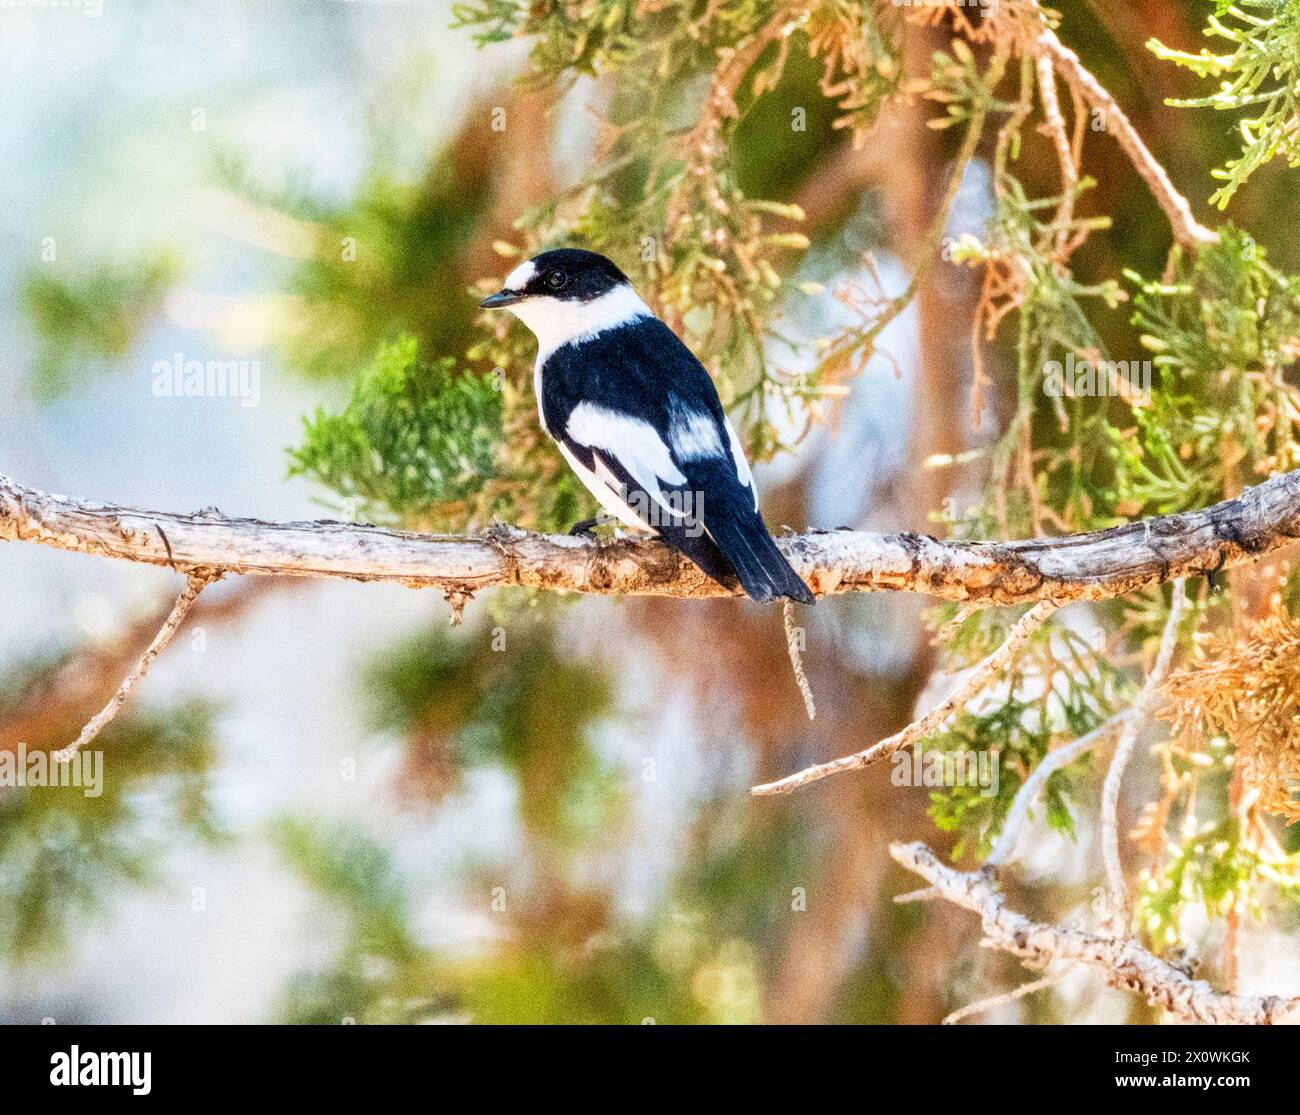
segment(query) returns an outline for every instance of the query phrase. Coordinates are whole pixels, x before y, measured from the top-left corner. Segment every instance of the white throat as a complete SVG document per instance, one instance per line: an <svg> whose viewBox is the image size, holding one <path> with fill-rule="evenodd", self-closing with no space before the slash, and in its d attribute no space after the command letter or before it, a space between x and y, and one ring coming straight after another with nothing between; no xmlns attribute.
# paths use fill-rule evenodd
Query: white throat
<svg viewBox="0 0 1300 1115"><path fill-rule="evenodd" d="M559 347L575 341L587 340L607 330L651 314L650 309L629 284L621 284L606 293L588 302L565 301L547 296L532 296L508 308L535 334L539 344L537 361L539 366Z"/></svg>

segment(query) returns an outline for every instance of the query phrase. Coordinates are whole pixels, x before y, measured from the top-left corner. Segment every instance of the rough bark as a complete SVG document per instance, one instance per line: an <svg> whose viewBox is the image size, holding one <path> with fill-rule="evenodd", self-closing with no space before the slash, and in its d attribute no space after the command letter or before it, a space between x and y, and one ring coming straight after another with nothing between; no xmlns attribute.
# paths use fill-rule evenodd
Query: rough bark
<svg viewBox="0 0 1300 1115"><path fill-rule="evenodd" d="M740 595L708 580L694 566L654 539L600 541L529 533L501 525L472 536L426 535L330 521L278 522L226 517L212 510L182 515L96 503L32 490L0 474L0 539L33 542L67 550L191 571L343 578L437 587L457 595L508 584L607 595L640 595L694 598ZM1210 508L1140 521L1101 532L1009 542L946 542L914 533L880 534L850 531L816 531L779 539L781 548L817 595L886 590L918 592L951 600L994 604L1105 599L1178 576L1196 577L1256 559L1300 537L1300 471L1280 475Z"/></svg>
<svg viewBox="0 0 1300 1115"><path fill-rule="evenodd" d="M979 914L987 942L993 947L1021 958L1036 969L1056 960L1066 960L1103 970L1110 986L1139 994L1183 1020L1219 1024L1269 1024L1282 1022L1300 1006L1300 999L1224 994L1153 955L1128 936L1105 936L1081 929L1037 923L1007 907L1003 895L996 890L990 875L984 872L966 873L947 866L923 843L891 844L890 854L901 865L925 879L938 897Z"/></svg>

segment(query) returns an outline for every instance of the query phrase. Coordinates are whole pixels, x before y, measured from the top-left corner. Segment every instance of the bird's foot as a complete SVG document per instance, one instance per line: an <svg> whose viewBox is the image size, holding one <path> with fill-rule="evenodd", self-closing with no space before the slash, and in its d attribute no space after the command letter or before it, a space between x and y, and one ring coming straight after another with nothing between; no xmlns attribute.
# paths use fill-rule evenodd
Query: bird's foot
<svg viewBox="0 0 1300 1115"><path fill-rule="evenodd" d="M571 536L582 537L595 540L597 537L594 528L602 523L602 519L598 517L577 522L571 528L568 533Z"/></svg>

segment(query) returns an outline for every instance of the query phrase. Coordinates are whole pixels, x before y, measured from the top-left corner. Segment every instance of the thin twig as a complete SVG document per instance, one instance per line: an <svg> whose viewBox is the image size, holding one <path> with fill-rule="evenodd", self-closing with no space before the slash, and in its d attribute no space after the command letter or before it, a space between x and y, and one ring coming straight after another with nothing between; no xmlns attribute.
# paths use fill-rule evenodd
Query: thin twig
<svg viewBox="0 0 1300 1115"><path fill-rule="evenodd" d="M788 651L793 672L805 705L809 721L815 720L816 710L813 695L803 667L801 650L799 644L801 629L794 624L793 605L789 600L784 600L782 612Z"/></svg>
<svg viewBox="0 0 1300 1115"><path fill-rule="evenodd" d="M966 603L961 606L950 620L946 621L943 625L935 634L932 640L933 645L946 645L951 642L962 625L973 615L981 610L978 604L972 603Z"/></svg>
<svg viewBox="0 0 1300 1115"><path fill-rule="evenodd" d="M941 892L934 887L926 887L896 895L893 899L894 904L903 905L931 901L942 897Z"/></svg>
<svg viewBox="0 0 1300 1115"><path fill-rule="evenodd" d="M1102 848L1108 883L1109 907L1113 920L1126 925L1128 897L1119 850L1118 819L1118 802L1124 774L1136 742L1138 733L1159 698L1159 691L1168 675L1177 643L1178 627L1187 603L1184 581L1180 578L1174 581L1170 611L1162 636L1156 660L1133 706L1133 715L1125 720L1103 787L1101 809Z"/></svg>
<svg viewBox="0 0 1300 1115"><path fill-rule="evenodd" d="M970 672L951 694L922 717L898 732L859 752L825 763L812 766L774 782L755 786L750 791L755 796L787 794L805 785L845 771L862 769L929 735L982 691L991 680L1001 674L1020 648L1059 607L1055 602L1045 601L1036 605L1016 622L999 648Z"/></svg>
<svg viewBox="0 0 1300 1115"><path fill-rule="evenodd" d="M1018 834L1042 788L1053 773L1072 763L1093 747L1097 746L1135 714L1132 708L1123 711L1084 735L1048 753L1018 791L996 842L985 862L987 868L1002 867L1014 849Z"/></svg>
<svg viewBox="0 0 1300 1115"><path fill-rule="evenodd" d="M991 871L963 872L947 865L924 843L893 843L889 851L896 862L926 880L945 900L979 914L987 945L1015 956L1040 969L1055 961L1070 961L1101 970L1110 986L1133 992L1183 1020L1220 1024L1275 1024L1283 1021L1300 1009L1300 997L1246 996L1225 994L1150 953L1130 937L1099 934L1072 927L1037 923L1007 907L1005 897L995 886Z"/></svg>
<svg viewBox="0 0 1300 1115"><path fill-rule="evenodd" d="M1217 234L1197 221L1186 198L1177 191L1164 168L1154 157L1113 96L1082 63L1077 54L1063 44L1054 31L1045 28L1038 37L1038 43L1053 59L1057 69L1082 99L1101 110L1105 118L1107 131L1115 137L1169 219L1174 237L1180 243L1188 247L1217 242Z"/></svg>
<svg viewBox="0 0 1300 1115"><path fill-rule="evenodd" d="M157 631L160 619L152 615L131 620L109 640L96 640L93 644L76 650L50 668L30 676L0 716L0 752L13 751L19 743L48 738L52 731L61 731L70 717L77 716L120 680L137 659L139 650ZM287 579L264 579L242 582L237 590L222 595L221 600L199 600L191 611L189 620L207 625L236 624L269 596L283 591L302 589L306 583Z"/></svg>
<svg viewBox="0 0 1300 1115"><path fill-rule="evenodd" d="M1062 981L1072 969L1068 967L1063 971L1051 976L1047 976L1023 984L1007 992L976 1001L954 1011L943 1018L941 1024L952 1025L972 1015L984 1012L996 1006L1015 1001L1032 993L1054 986Z"/></svg>
<svg viewBox="0 0 1300 1115"><path fill-rule="evenodd" d="M1064 265L1069 241L1076 193L1078 186L1078 172L1058 98L1053 64L1048 54L1039 54L1035 60L1036 70L1047 130L1056 148L1061 177L1062 193L1055 221L1056 227L1055 237L1057 258Z"/></svg>
<svg viewBox="0 0 1300 1115"><path fill-rule="evenodd" d="M51 759L57 763L68 763L83 746L95 739L105 727L113 721L136 685L147 673L154 660L169 643L181 625L204 588L221 575L208 571L188 573L185 587L178 597L171 611L149 646L130 671L107 704L83 728L77 739L61 749L51 752Z"/></svg>

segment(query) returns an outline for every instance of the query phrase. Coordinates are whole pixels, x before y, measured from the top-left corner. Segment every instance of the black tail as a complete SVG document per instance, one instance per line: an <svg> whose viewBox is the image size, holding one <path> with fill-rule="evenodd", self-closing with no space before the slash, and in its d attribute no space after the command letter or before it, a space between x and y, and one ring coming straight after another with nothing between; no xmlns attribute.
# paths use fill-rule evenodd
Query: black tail
<svg viewBox="0 0 1300 1115"><path fill-rule="evenodd" d="M782 596L804 604L815 604L815 597L790 565L771 537L758 513L747 514L732 513L709 517L707 524L708 533L733 567L746 595L764 604Z"/></svg>

